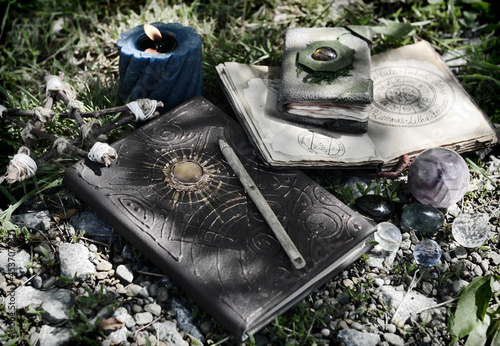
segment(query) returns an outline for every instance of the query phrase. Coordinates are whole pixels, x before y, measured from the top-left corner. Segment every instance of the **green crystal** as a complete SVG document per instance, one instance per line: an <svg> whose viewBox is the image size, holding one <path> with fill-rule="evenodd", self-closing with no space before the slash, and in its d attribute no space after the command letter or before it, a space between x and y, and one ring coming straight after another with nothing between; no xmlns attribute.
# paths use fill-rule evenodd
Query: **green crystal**
<svg viewBox="0 0 500 346"><path fill-rule="evenodd" d="M418 231L427 233L434 232L438 231L440 227L444 224L444 216L441 211L431 206L420 204L410 204L404 208L401 219L404 226Z"/></svg>

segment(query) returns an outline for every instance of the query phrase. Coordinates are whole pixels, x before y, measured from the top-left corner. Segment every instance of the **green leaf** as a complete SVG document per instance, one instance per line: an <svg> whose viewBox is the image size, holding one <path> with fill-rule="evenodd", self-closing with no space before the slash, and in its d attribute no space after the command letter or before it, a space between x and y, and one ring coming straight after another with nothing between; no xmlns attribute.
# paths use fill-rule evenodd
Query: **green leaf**
<svg viewBox="0 0 500 346"><path fill-rule="evenodd" d="M428 0L428 3L431 5L435 5L443 2L443 0Z"/></svg>
<svg viewBox="0 0 500 346"><path fill-rule="evenodd" d="M494 323L489 326L487 338L491 339L491 343L490 346L500 346L500 319L496 319ZM489 316L494 319L495 318L493 314ZM497 312L500 310L498 307Z"/></svg>
<svg viewBox="0 0 500 346"><path fill-rule="evenodd" d="M491 341L491 346L500 346L500 330L498 327Z"/></svg>
<svg viewBox="0 0 500 346"><path fill-rule="evenodd" d="M469 335L465 344L465 346L482 346L486 344L487 338L487 330L490 324L490 316L486 315L483 322L472 330Z"/></svg>
<svg viewBox="0 0 500 346"><path fill-rule="evenodd" d="M17 337L15 338L10 340L3 344L5 346L7 346L16 345L17 343L20 339L21 338Z"/></svg>
<svg viewBox="0 0 500 346"><path fill-rule="evenodd" d="M405 36L411 32L415 28L409 23L403 23L385 20L381 19L380 21L386 25L384 26L373 26L372 29L375 33L389 35L393 36L397 38L401 38Z"/></svg>
<svg viewBox="0 0 500 346"><path fill-rule="evenodd" d="M366 192L364 188L360 183L356 183L356 186L359 192L364 195L365 193L366 195Z"/></svg>
<svg viewBox="0 0 500 346"><path fill-rule="evenodd" d="M39 248L43 255L46 259L50 259L50 257L51 257L49 252L44 246L40 246Z"/></svg>
<svg viewBox="0 0 500 346"><path fill-rule="evenodd" d="M482 285L478 287L476 294L477 316L480 320L484 322L489 304L490 301L493 296L493 279L491 276L487 276L488 280Z"/></svg>
<svg viewBox="0 0 500 346"><path fill-rule="evenodd" d="M493 281L491 276L487 276L485 277L477 277L468 285L464 289L457 304L455 315L455 319L452 328L452 334L458 336L460 339L470 334L473 329L482 325L482 320L483 320L490 300L492 296L492 283Z"/></svg>
<svg viewBox="0 0 500 346"><path fill-rule="evenodd" d="M471 4L472 8L477 11L479 11L488 12L490 8L490 3L486 2L487 1L475 0L462 0L462 3Z"/></svg>

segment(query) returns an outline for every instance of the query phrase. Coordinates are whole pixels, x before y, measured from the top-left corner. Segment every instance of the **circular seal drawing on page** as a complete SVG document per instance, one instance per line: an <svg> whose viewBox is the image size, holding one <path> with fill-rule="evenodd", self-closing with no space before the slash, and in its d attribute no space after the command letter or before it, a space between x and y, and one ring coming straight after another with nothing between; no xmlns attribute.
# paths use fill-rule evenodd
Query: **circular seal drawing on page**
<svg viewBox="0 0 500 346"><path fill-rule="evenodd" d="M310 152L319 155L334 158L341 157L345 152L345 147L341 141L331 137L321 134L309 131L304 131L299 135L298 140L299 144L305 149Z"/></svg>
<svg viewBox="0 0 500 346"><path fill-rule="evenodd" d="M374 81L374 96L372 106L370 110L370 121L383 125L390 126L411 127L427 125L440 119L450 112L455 100L455 93L451 85L442 77L436 73L424 69L412 67L385 67L372 71L372 77Z"/></svg>

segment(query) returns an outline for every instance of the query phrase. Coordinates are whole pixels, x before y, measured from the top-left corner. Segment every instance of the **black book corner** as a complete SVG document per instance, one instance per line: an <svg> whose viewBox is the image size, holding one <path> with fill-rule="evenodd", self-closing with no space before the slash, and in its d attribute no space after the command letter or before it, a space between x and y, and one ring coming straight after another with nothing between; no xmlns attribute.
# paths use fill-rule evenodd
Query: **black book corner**
<svg viewBox="0 0 500 346"><path fill-rule="evenodd" d="M371 247L364 240L376 230L368 221L341 202L300 171L294 170L277 170L261 164L240 125L202 97L198 96L146 124L112 145L118 154L118 160L108 168L87 159L80 161L67 170L64 181L71 190L126 239L145 255L182 289L232 333L240 337L257 331L356 260ZM220 138L226 141L234 150L262 194L306 262L304 269L295 269L285 252L222 154L219 145Z"/></svg>

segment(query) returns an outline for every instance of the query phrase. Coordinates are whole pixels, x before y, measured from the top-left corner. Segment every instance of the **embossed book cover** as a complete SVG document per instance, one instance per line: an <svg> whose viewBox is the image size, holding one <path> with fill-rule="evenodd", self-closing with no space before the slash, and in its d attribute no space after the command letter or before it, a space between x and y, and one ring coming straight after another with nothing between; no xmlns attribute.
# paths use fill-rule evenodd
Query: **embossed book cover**
<svg viewBox="0 0 500 346"><path fill-rule="evenodd" d="M240 337L257 331L358 258L369 249L364 240L375 230L371 224L301 172L294 170L276 170L259 162L240 125L202 97L197 97L143 126L112 145L117 150L118 160L108 168L85 158L67 170L64 181L85 203L99 214L201 306L231 332ZM232 147L306 262L304 269L295 269L264 219L223 156L219 147L219 139L223 139Z"/></svg>
<svg viewBox="0 0 500 346"><path fill-rule="evenodd" d="M360 167L375 166L384 170L393 167L402 155L407 154L411 157L430 147L446 147L460 153L484 148L498 142L499 134L486 114L480 109L454 76L440 56L427 41L409 45L372 56L371 76L374 84L373 100L368 109L368 130L366 134L352 134L336 132L322 127L294 124L282 119L277 109L277 100L280 81L280 67L248 65L229 62L218 65L216 69L233 108L264 160L273 166L311 167Z"/></svg>

